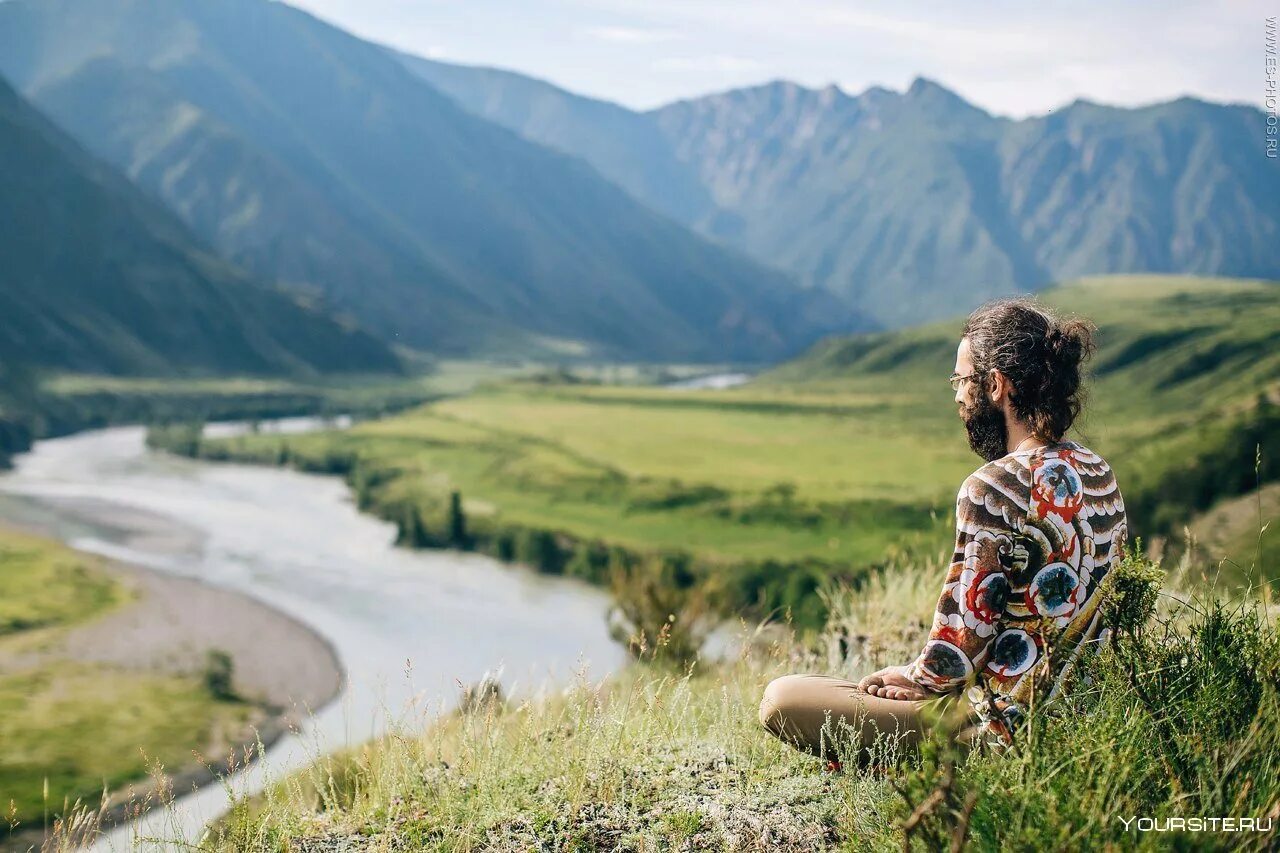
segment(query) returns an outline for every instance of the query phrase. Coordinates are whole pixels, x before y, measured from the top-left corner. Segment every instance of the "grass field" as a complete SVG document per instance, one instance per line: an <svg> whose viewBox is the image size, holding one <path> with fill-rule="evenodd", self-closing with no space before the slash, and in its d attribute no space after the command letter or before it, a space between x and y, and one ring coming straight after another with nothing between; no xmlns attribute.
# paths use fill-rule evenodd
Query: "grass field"
<svg viewBox="0 0 1280 853"><path fill-rule="evenodd" d="M118 794L129 782L148 787L148 777L156 771L173 772L191 765L196 755L223 755L238 742L249 716L250 707L242 703L214 701L198 679L151 675L108 667L61 662L55 667L0 673L0 741L6 745L0 760L0 801L6 821L22 828L39 827L65 813L78 799L95 809L105 790Z"/></svg>
<svg viewBox="0 0 1280 853"><path fill-rule="evenodd" d="M349 414L358 417L383 415L443 396L461 393L488 379L528 373L534 367L521 363L443 361L423 366L423 372L406 377L368 376L337 376L314 382L238 377L196 378L159 378L39 373L0 364L0 468L6 467L12 455L27 450L34 440L80 430L122 424L144 424L223 420L251 420L303 415Z"/></svg>
<svg viewBox="0 0 1280 853"><path fill-rule="evenodd" d="M1099 350L1091 366L1090 406L1075 432L1080 440L1106 456L1116 470L1133 529L1147 537L1181 538L1183 527L1219 502L1249 492L1259 484L1280 477L1280 423L1275 404L1280 401L1280 350L1272 343L1280 332L1280 282L1167 276L1110 276L1086 279L1045 292L1043 299L1067 314L1081 314L1097 323ZM926 382L945 352L953 351L962 323L955 321L889 334L831 341L761 379L763 384L870 393ZM1226 555L1204 553L1209 562ZM1243 572L1227 573L1238 582Z"/></svg>
<svg viewBox="0 0 1280 853"><path fill-rule="evenodd" d="M1207 582L1212 582L1218 571L1229 580L1250 576L1260 579L1276 576L1274 567L1280 564L1280 483L1272 482L1251 493L1221 501L1194 519L1189 528L1196 549L1202 553L1203 559L1196 561ZM1253 571L1254 567L1260 567L1271 571Z"/></svg>
<svg viewBox="0 0 1280 853"><path fill-rule="evenodd" d="M53 546L46 540L0 528L0 588L4 588L4 597L0 599L0 640L37 629L50 629L68 625L94 616L121 603L125 592L105 574L92 567L89 560L75 552Z"/></svg>
<svg viewBox="0 0 1280 853"><path fill-rule="evenodd" d="M229 733L242 729L253 707L243 702L215 700L198 678L161 675L79 663L46 652L68 630L125 603L129 595L92 559L53 542L0 528L0 691L0 849L7 830L39 828L79 799L96 809L105 787L114 792L125 783L144 780L159 765L170 771L191 765L193 754L230 746Z"/></svg>
<svg viewBox="0 0 1280 853"><path fill-rule="evenodd" d="M703 391L526 379L481 385L477 390L342 432L295 437L253 436L205 443L202 455L291 464L348 474L363 506L397 521L411 544L477 547L554 570L599 576L607 548L687 552L735 588L730 609L761 603L765 609L808 601L824 573L858 574L890 557L895 546L932 553L946 542L955 489L979 462L967 448L948 384L960 321L897 332L829 341L739 389ZM1124 276L1083 280L1045 293L1049 304L1094 318L1100 329L1090 410L1075 436L1110 458L1117 471L1135 530L1148 537L1178 535L1180 526L1221 499L1245 493L1255 484L1255 445L1280 440L1280 416L1271 402L1280 386L1280 353L1269 343L1280 330L1280 284L1253 281ZM1258 477L1280 477L1280 454L1266 453Z"/></svg>
<svg viewBox="0 0 1280 853"><path fill-rule="evenodd" d="M939 740L892 772L847 766L842 775L823 774L820 762L789 749L759 728L756 710L764 684L783 672L818 671L853 677L916 654L928 627L917 617L934 603L939 564L906 564L874 576L859 591L836 592L828 630L801 643L785 632L744 630L743 653L726 662L700 662L685 672L643 662L604 684L583 682L550 697L478 705L427 727L409 720L392 736L319 762L233 812L207 842L217 851L345 850L396 851L620 850L855 851L936 850L1263 850L1274 844L1275 832L1134 832L1122 820L1217 815L1266 820L1280 794L1280 705L1275 680L1280 654L1275 616L1258 605L1230 610L1203 599L1162 598L1152 613L1159 576L1136 560L1120 572L1125 592L1112 599L1118 639L1105 653L1081 660L1093 687L1074 694L1065 713L1035 712L1010 749L960 755ZM886 740L880 754L892 758L895 745Z"/></svg>
<svg viewBox="0 0 1280 853"><path fill-rule="evenodd" d="M744 405L745 396L724 400L709 392L677 392L510 383L339 432L288 437L257 435L203 443L199 452L206 457L289 463L307 469L347 474L362 506L400 523L403 538L412 544L475 547L551 571L602 579L612 549L687 553L728 589L728 609L759 604L765 609L805 604L810 623L820 622L813 593L821 578L843 570L855 573L883 560L894 545L925 536L933 547L948 515L947 480L957 483L972 468L955 442L915 454L885 420L861 422L846 413L860 403L846 398L834 411L830 400ZM900 495L892 489L894 472L911 468L914 485ZM451 497L456 491L465 530L455 535ZM900 455L895 462L876 441L894 444Z"/></svg>

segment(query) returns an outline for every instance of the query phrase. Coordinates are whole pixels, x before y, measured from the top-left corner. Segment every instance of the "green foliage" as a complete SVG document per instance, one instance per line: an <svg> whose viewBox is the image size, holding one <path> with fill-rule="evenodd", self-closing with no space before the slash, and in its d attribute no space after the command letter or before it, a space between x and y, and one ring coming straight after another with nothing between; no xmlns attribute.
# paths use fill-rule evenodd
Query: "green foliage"
<svg viewBox="0 0 1280 853"><path fill-rule="evenodd" d="M695 661L713 625L707 585L699 583L686 558L657 556L631 562L615 558L610 571L610 584L613 600L609 615L610 634L636 658L686 668Z"/></svg>
<svg viewBox="0 0 1280 853"><path fill-rule="evenodd" d="M1220 500L1246 493L1257 486L1280 478L1280 409L1264 398L1249 403L1244 411L1234 415L1207 417L1180 435L1166 440L1165 452L1176 453L1179 463L1156 469L1138 471L1131 485L1124 489L1127 508L1146 522L1146 529L1153 533L1170 533L1196 512L1208 509Z"/></svg>
<svg viewBox="0 0 1280 853"><path fill-rule="evenodd" d="M456 548L467 548L470 542L467 532L465 515L463 509L461 493L455 490L450 493L448 522L449 538L450 544Z"/></svg>
<svg viewBox="0 0 1280 853"><path fill-rule="evenodd" d="M204 427L202 422L161 425L154 425L148 428L145 438L145 443L148 448L167 451L175 454L194 457L199 455Z"/></svg>
<svg viewBox="0 0 1280 853"><path fill-rule="evenodd" d="M1135 542L1120 561L1111 567L1104 581L1103 596L1100 607L1102 622L1114 631L1131 635L1136 634L1150 619L1155 611L1165 573L1159 565L1151 562L1143 556L1140 542Z"/></svg>
<svg viewBox="0 0 1280 853"><path fill-rule="evenodd" d="M209 695L216 700L227 702L237 701L239 697L234 688L234 661L228 653L220 649L211 649L207 652L204 668L202 674L202 682Z"/></svg>

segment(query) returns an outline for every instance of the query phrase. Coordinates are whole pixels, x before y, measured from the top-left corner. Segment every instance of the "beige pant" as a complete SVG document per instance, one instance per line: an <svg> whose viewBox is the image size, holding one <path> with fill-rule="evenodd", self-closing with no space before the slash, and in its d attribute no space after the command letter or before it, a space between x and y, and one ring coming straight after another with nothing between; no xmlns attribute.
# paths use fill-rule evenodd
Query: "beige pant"
<svg viewBox="0 0 1280 853"><path fill-rule="evenodd" d="M855 750L857 764L895 760L916 749L931 727L940 726L953 733L953 740L964 748L972 748L979 736L976 719L967 701L952 696L921 700L897 700L874 696L861 691L854 682L827 676L807 675L787 675L772 681L765 690L759 712L761 725L788 744L823 758L852 760Z"/></svg>

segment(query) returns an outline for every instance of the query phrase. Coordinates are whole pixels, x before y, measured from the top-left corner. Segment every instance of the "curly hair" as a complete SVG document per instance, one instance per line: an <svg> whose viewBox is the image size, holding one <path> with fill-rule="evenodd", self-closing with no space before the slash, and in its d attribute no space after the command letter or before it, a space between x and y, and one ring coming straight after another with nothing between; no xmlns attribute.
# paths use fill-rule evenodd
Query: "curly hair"
<svg viewBox="0 0 1280 853"><path fill-rule="evenodd" d="M1029 425L1034 434L1048 441L1059 441L1071 427L1083 408L1082 364L1094 351L1093 326L1085 320L1075 318L1061 319L1034 299L1012 298L992 301L975 310L967 320L963 334L968 339L974 371L981 374L982 388L987 389L991 371L999 370L1012 383L1011 402L1015 417Z"/></svg>

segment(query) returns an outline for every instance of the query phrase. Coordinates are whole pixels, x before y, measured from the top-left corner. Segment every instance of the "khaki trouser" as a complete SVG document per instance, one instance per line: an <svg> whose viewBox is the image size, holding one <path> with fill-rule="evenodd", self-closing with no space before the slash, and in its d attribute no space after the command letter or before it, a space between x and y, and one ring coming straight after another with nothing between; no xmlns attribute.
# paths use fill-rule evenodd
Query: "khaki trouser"
<svg viewBox="0 0 1280 853"><path fill-rule="evenodd" d="M964 749L972 748L979 738L977 720L967 701L953 696L921 700L897 700L874 696L861 691L854 682L827 676L806 674L785 676L774 680L766 688L760 707L760 722L769 731L790 745L827 759L854 760L850 753L856 750L856 761L860 766L872 761L895 760L914 750L924 738L929 728L939 726L954 733L952 739Z"/></svg>

